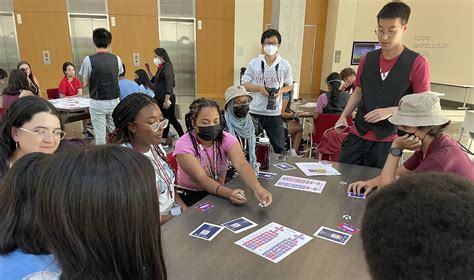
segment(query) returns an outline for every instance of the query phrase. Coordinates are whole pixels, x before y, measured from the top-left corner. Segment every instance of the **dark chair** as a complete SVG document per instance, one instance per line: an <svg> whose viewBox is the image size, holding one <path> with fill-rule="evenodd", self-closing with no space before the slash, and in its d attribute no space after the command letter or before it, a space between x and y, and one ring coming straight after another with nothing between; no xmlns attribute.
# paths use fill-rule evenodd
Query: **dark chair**
<svg viewBox="0 0 474 280"><path fill-rule="evenodd" d="M59 99L60 97L59 89L57 88L53 88L51 89L47 89L47 93L48 99Z"/></svg>

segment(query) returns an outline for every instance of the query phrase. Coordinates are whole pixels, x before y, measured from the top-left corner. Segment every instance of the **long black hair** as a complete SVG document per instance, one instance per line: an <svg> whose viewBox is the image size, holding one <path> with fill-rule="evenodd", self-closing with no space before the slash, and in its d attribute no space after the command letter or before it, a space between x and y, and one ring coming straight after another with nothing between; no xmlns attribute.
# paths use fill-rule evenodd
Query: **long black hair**
<svg viewBox="0 0 474 280"><path fill-rule="evenodd" d="M6 175L3 183L0 189L0 255L6 255L18 249L30 254L50 254L42 237L37 213L35 205L35 197L39 184L39 178L43 175L45 162L51 155L43 153L30 153L20 158L12 167Z"/></svg>
<svg viewBox="0 0 474 280"><path fill-rule="evenodd" d="M164 61L168 63L172 64L170 60L169 56L167 52L164 48L156 48L154 51L155 54L160 57L163 58Z"/></svg>
<svg viewBox="0 0 474 280"><path fill-rule="evenodd" d="M18 95L20 94L22 90L27 90L32 91L26 74L23 70L19 69L16 69L12 70L9 76L8 82L8 86L4 89L3 94L6 95L12 95L10 96Z"/></svg>
<svg viewBox="0 0 474 280"><path fill-rule="evenodd" d="M135 73L138 77L139 78L135 81L139 84L137 85L144 85L144 87L148 89L152 89L153 87L153 86L146 72L142 69L139 69L135 71Z"/></svg>
<svg viewBox="0 0 474 280"><path fill-rule="evenodd" d="M199 98L201 99L196 99L191 103L189 107L189 112L185 116L185 121L187 129L193 145L195 151L195 155L200 159L200 154L198 145L197 140L194 136L194 130L193 123L197 118L202 108L207 107L216 108L216 109L220 117L220 111L219 106L216 101L204 98ZM222 155L220 151L221 146L224 138L223 130L220 135L213 141L215 141L219 159L223 160L222 159ZM220 123L222 126L222 121Z"/></svg>
<svg viewBox="0 0 474 280"><path fill-rule="evenodd" d="M340 87L342 83L340 74L336 72L333 72L328 75L326 79L326 83L330 86L330 91L329 102L333 107L337 107L338 97L340 91Z"/></svg>
<svg viewBox="0 0 474 280"><path fill-rule="evenodd" d="M31 120L34 115L41 112L48 112L58 117L61 123L61 128L63 128L60 115L54 106L47 101L39 97L33 96L27 96L15 101L7 110L3 116L2 122L0 126L0 178L2 178L9 168L8 160L13 154L16 149L16 144L11 134L12 127L20 128L25 123Z"/></svg>
<svg viewBox="0 0 474 280"><path fill-rule="evenodd" d="M115 145L100 145L98 146L85 146L78 149L70 149L52 156L46 167L47 171L41 179L39 184L36 203L41 229L48 247L54 255L61 270L61 279L166 279L167 277L161 242L159 195L156 185L155 171L150 160L145 156L128 148Z"/></svg>

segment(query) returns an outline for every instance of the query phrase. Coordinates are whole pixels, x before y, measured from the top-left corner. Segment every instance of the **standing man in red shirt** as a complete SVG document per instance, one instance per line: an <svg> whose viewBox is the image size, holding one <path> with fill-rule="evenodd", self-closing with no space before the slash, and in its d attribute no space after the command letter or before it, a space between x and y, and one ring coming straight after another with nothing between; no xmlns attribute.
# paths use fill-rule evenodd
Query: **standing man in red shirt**
<svg viewBox="0 0 474 280"><path fill-rule="evenodd" d="M402 44L403 35L407 30L407 25L411 10L409 6L401 2L390 2L381 9L377 16L378 25L375 31L382 48L371 52L361 58L355 83L356 88L335 127L347 126L346 118L358 107L354 123L349 134L344 140L340 157L340 162L365 166L382 168L385 162L392 142L396 137L396 126L390 123L387 119L397 111L397 106L401 98L407 94L427 92L430 88L429 62L423 56L409 49Z"/></svg>

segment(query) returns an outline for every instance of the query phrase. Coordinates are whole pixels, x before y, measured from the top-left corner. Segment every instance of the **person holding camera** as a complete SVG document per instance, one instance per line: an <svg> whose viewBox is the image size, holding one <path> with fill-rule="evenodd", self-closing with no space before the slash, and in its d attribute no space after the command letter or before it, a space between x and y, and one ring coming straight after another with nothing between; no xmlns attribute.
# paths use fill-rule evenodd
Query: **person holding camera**
<svg viewBox="0 0 474 280"><path fill-rule="evenodd" d="M268 29L261 35L261 43L264 54L260 54L258 57L251 60L242 78L242 84L254 99L250 104L250 114L257 119L267 134L276 154L284 152L284 143L283 122L281 118L282 98L282 94L290 92L292 88L293 79L290 64L277 53L281 43L281 35L276 29Z"/></svg>

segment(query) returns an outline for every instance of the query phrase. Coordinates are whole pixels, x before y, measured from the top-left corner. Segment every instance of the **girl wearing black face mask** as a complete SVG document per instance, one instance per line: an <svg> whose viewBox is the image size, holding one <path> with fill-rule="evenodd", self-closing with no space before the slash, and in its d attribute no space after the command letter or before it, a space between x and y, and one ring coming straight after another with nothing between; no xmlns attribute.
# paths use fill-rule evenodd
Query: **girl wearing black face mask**
<svg viewBox="0 0 474 280"><path fill-rule="evenodd" d="M219 107L215 101L202 98L193 101L185 118L188 132L177 140L174 153L179 164L177 176L179 188L183 189L184 193L180 194L185 204L189 206L200 200L209 193L229 199L232 203L241 204L246 202L245 192L241 189L231 189L224 186L224 182L229 160L245 182L253 191L258 201L266 205L270 204L272 200L271 194L260 185L251 167L246 160L237 139L232 135L222 130Z"/></svg>
<svg viewBox="0 0 474 280"><path fill-rule="evenodd" d="M262 130L258 123L249 113L249 104L253 99L243 86L230 86L225 93L225 105L224 118L225 122L224 129L237 138L245 154L247 159L251 165L256 164L256 156L255 152L256 142L256 136L260 134Z"/></svg>

